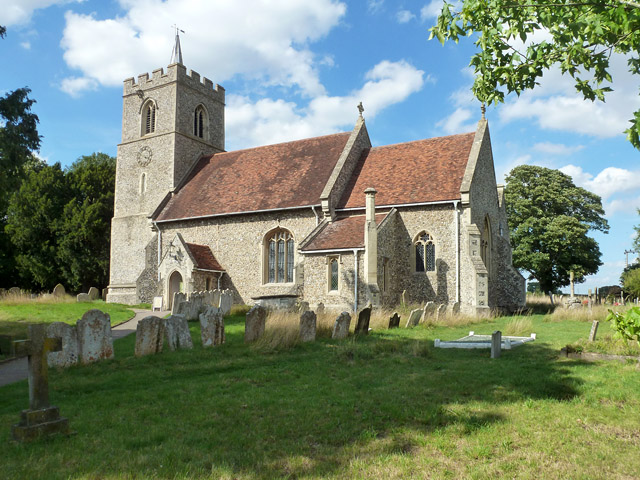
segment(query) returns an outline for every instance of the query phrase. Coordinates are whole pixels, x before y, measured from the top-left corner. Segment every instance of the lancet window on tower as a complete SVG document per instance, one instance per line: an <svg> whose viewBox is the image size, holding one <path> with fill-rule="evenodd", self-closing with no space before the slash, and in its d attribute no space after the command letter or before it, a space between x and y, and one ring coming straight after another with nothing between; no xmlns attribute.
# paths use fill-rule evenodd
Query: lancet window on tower
<svg viewBox="0 0 640 480"><path fill-rule="evenodd" d="M193 135L200 138L204 138L205 122L206 115L203 107L199 106L195 109L194 116L194 130Z"/></svg>
<svg viewBox="0 0 640 480"><path fill-rule="evenodd" d="M142 115L143 129L142 127L143 135L149 134L155 132L156 118L156 106L154 102L150 101L146 103L143 109Z"/></svg>

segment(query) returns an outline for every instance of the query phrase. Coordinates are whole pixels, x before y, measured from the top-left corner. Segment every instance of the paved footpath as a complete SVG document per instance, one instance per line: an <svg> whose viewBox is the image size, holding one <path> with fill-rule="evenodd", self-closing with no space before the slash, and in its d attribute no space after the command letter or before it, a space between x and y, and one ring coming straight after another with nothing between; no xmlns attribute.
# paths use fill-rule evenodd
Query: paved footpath
<svg viewBox="0 0 640 480"><path fill-rule="evenodd" d="M15 360L0 364L0 387L12 383L28 378L28 362L26 356ZM119 325L112 328L113 339L115 340L136 332L138 321L150 315L163 317L171 312L166 311L158 312L153 312L149 310L135 309L130 309L135 312L135 316L131 319Z"/></svg>

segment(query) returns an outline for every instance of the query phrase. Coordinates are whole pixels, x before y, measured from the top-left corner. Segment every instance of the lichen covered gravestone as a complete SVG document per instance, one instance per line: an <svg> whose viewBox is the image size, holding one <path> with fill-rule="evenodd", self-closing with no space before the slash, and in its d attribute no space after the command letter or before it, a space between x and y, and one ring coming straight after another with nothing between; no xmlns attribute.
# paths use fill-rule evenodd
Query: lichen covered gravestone
<svg viewBox="0 0 640 480"><path fill-rule="evenodd" d="M424 323L428 320L427 319L433 316L436 311L436 306L434 302L430 301L425 304L425 305L421 316L419 320L419 323Z"/></svg>
<svg viewBox="0 0 640 480"><path fill-rule="evenodd" d="M46 333L48 338L61 338L61 350L49 352L48 357L48 365L52 367L59 367L63 368L77 364L79 356L79 349L77 332L75 327L62 322L53 322L47 326Z"/></svg>
<svg viewBox="0 0 640 480"><path fill-rule="evenodd" d="M351 319L351 315L347 312L342 312L335 321L332 333L332 339L343 339L347 337L349 332L350 325Z"/></svg>
<svg viewBox="0 0 640 480"><path fill-rule="evenodd" d="M265 329L266 315L267 313L265 308L260 305L254 305L246 315L245 328L245 338L244 336L245 343L253 342L263 335Z"/></svg>
<svg viewBox="0 0 640 480"><path fill-rule="evenodd" d="M100 298L100 294L99 290L95 287L90 287L88 294L89 298L93 301L98 299Z"/></svg>
<svg viewBox="0 0 640 480"><path fill-rule="evenodd" d="M48 371L47 357L49 352L59 351L62 347L62 341L58 338L47 338L46 326L41 324L29 325L29 339L20 341L14 342L16 354L20 356L28 355L29 409L21 411L21 419L19 423L12 426L12 435L15 441L28 441L44 436L60 433L69 434L68 420L59 416L59 409L49 404Z"/></svg>
<svg viewBox="0 0 640 480"><path fill-rule="evenodd" d="M179 314L180 312L182 303L186 302L186 294L179 292L175 292L173 296L172 303L172 307L171 311L172 315Z"/></svg>
<svg viewBox="0 0 640 480"><path fill-rule="evenodd" d="M300 318L300 340L303 342L315 341L316 335L316 314L312 311L303 312Z"/></svg>
<svg viewBox="0 0 640 480"><path fill-rule="evenodd" d="M77 295L77 302L80 303L91 302L91 300L90 296L86 293L81 293Z"/></svg>
<svg viewBox="0 0 640 480"><path fill-rule="evenodd" d="M61 297L65 295L66 293L65 287L61 284L59 282L54 288L52 293L54 297Z"/></svg>
<svg viewBox="0 0 640 480"><path fill-rule="evenodd" d="M414 327L417 326L420 320L423 315L424 311L423 309L416 309L411 311L406 324L406 328Z"/></svg>
<svg viewBox="0 0 640 480"><path fill-rule="evenodd" d="M174 351L178 349L193 349L193 343L186 319L181 315L172 315L164 319L164 326L165 338L167 339L167 343L170 350Z"/></svg>
<svg viewBox="0 0 640 480"><path fill-rule="evenodd" d="M203 313L199 315L199 320L201 328L201 338L203 347L206 347L219 345L225 342L224 317L222 310L214 306L209 306Z"/></svg>
<svg viewBox="0 0 640 480"><path fill-rule="evenodd" d="M102 360L114 358L113 341L110 323L110 316L96 309L92 309L85 313L82 318L78 321L76 326L77 330L79 347L79 356L82 363L87 364Z"/></svg>
<svg viewBox="0 0 640 480"><path fill-rule="evenodd" d="M436 311L436 322L443 320L446 316L447 310L447 304L443 304L439 305Z"/></svg>
<svg viewBox="0 0 640 480"><path fill-rule="evenodd" d="M138 322L136 330L135 357L139 357L147 355L160 353L163 347L164 333L164 326L163 319L155 316L148 316Z"/></svg>
<svg viewBox="0 0 640 480"><path fill-rule="evenodd" d="M355 330L355 334L368 334L370 318L372 309L372 304L370 303L358 313L358 317L356 326Z"/></svg>

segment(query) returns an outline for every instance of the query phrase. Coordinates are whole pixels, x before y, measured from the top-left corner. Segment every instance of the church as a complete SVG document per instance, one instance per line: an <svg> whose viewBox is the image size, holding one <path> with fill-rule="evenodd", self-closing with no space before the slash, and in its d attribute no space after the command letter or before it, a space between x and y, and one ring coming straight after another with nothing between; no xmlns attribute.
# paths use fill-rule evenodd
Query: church
<svg viewBox="0 0 640 480"><path fill-rule="evenodd" d="M237 303L287 307L304 300L313 308L321 303L330 310L355 311L368 304L391 308L401 302L420 304L430 301L453 306L468 314L483 314L492 309L515 310L525 305L525 280L512 265L503 187L496 184L488 122L483 116L474 132L377 147L371 144L361 106L352 131L229 152L225 150L225 89L184 66L178 42L176 59L166 68L124 80L122 142L118 145L114 212L112 221L109 302L136 304L162 295L164 308L170 308L174 293L230 288Z"/></svg>

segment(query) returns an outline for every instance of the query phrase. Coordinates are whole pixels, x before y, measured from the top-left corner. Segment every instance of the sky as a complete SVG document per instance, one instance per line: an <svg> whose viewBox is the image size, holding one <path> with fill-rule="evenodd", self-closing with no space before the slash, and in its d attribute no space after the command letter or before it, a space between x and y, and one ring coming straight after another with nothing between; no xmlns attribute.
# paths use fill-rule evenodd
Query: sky
<svg viewBox="0 0 640 480"><path fill-rule="evenodd" d="M358 116L357 104L361 101L373 146L474 131L482 111L470 92L474 76L468 66L475 47L470 40L443 45L428 38L428 28L432 26L443 0L361 0L355 1L315 0L0 0L0 25L7 26L7 37L0 41L0 95L28 85L43 139L39 155L50 164L71 165L78 157L100 151L114 156L122 134L122 80L169 65L174 39L173 25L180 27L184 65L226 88L226 149L232 150L351 130ZM631 248L635 225L640 224L636 209L640 206L640 152L631 147L622 133L640 103L639 80L626 72L626 58L613 57L611 70L615 88L605 103L585 101L574 91L572 82L557 71L547 72L539 87L520 96L508 96L504 104L487 108L498 184L513 167L524 164L556 168L572 176L576 184L601 196L611 229L608 235L593 233L603 254L600 271L575 287L578 294L603 285L617 284L625 263L624 251Z"/></svg>

